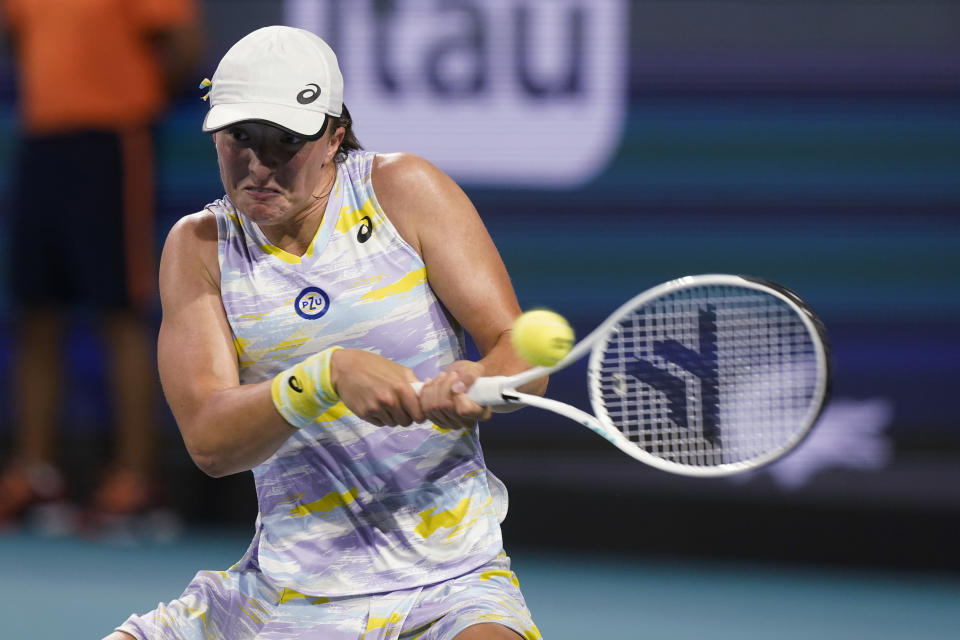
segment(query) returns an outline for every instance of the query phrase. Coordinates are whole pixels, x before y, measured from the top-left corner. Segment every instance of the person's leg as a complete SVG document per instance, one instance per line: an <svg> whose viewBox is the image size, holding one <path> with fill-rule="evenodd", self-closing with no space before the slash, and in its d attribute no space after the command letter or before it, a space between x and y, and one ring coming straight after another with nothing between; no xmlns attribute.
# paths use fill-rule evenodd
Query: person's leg
<svg viewBox="0 0 960 640"><path fill-rule="evenodd" d="M10 211L11 215L8 261L9 290L15 315L11 384L3 393L9 397L10 418L14 425L12 451L0 477L0 523L11 524L27 514L32 506L64 497L64 482L55 465L60 453L58 443L61 414L62 372L64 365L61 349L62 337L73 299L73 281L62 251L65 203L62 192L72 186L68 178L51 188L51 167L69 166L61 155L66 145L62 136L36 137L26 136L19 141Z"/></svg>
<svg viewBox="0 0 960 640"><path fill-rule="evenodd" d="M96 180L100 199L96 207L87 209L75 226L79 245L85 249L77 254L79 295L84 304L97 311L96 320L105 356L112 442L111 457L92 497L93 515L134 515L155 505L159 389L154 358L155 338L149 319L153 300L149 283L156 279L152 250L153 244L152 148L147 130L95 133L87 136L87 148L99 158Z"/></svg>
<svg viewBox="0 0 960 640"><path fill-rule="evenodd" d="M55 441L62 389L61 371L63 366L61 349L62 335L65 321L60 313L51 309L38 309L25 312L21 315L15 343L13 381L16 433L15 447L16 457L26 464L54 464L58 453Z"/></svg>
<svg viewBox="0 0 960 640"><path fill-rule="evenodd" d="M0 479L0 523L12 523L25 515L32 506L62 498L65 490L63 478L55 466L60 453L58 444L61 409L63 359L61 345L71 293L71 283L62 268L63 262L57 248L57 229L60 225L60 200L49 184L49 166L59 166L57 154L59 138L28 138L21 139L18 152L10 231L9 286L15 314L13 360L9 397L14 430L12 452Z"/></svg>
<svg viewBox="0 0 960 640"><path fill-rule="evenodd" d="M132 312L111 312L105 319L104 324L109 366L109 383L114 392L112 396L113 412L118 430L115 459L125 467L152 475L155 464L156 432L158 393L156 368L153 355L154 341L149 325Z"/></svg>
<svg viewBox="0 0 960 640"><path fill-rule="evenodd" d="M14 439L13 454L0 475L0 526L11 526L29 512L35 505L57 501L64 497L65 488L63 479L56 466L59 450L57 443L61 388L61 373L62 365L60 348L63 320L57 313L36 311L24 314L17 330L11 390L13 401Z"/></svg>
<svg viewBox="0 0 960 640"><path fill-rule="evenodd" d="M64 212L69 201L60 192L73 186L69 181L51 186L51 168L65 165L64 151L68 144L61 136L37 137L26 136L19 141L11 211L8 264L9 288L14 311L14 348L11 393L12 418L15 424L14 457L29 463L51 464L58 453L55 441L60 409L62 356L61 346L64 327L73 302L72 271L66 267L63 246Z"/></svg>
<svg viewBox="0 0 960 640"><path fill-rule="evenodd" d="M142 615L134 614L116 628L108 640L127 640L131 637L142 640L252 640L256 638L275 637L261 634L263 627L271 621L284 592L255 571L240 571L231 569L226 571L199 571L178 599L158 604L156 609ZM279 637L296 637L291 634Z"/></svg>
<svg viewBox="0 0 960 640"><path fill-rule="evenodd" d="M152 498L150 485L156 465L158 390L153 355L153 341L148 323L142 320L134 312L114 311L103 316L102 331L106 352L108 383L115 436L110 470L94 496L94 508L108 512L129 513L148 505Z"/></svg>
<svg viewBox="0 0 960 640"><path fill-rule="evenodd" d="M437 640L540 640L541 635L533 621L520 590L517 578L510 568L510 559L502 552L498 557L469 573L449 581L424 588L417 604L405 619L400 639Z"/></svg>

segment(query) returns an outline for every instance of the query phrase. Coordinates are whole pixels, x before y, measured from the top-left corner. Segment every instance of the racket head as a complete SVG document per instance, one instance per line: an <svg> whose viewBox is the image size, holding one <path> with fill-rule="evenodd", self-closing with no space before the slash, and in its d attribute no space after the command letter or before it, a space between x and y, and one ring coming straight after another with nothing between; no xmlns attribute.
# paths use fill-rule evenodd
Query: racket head
<svg viewBox="0 0 960 640"><path fill-rule="evenodd" d="M592 345L588 368L588 384L591 403L597 419L619 442L619 447L644 462L665 471L694 476L729 475L768 464L795 448L811 430L828 399L830 378L829 350L824 327L813 311L793 292L770 281L725 274L707 274L679 278L643 292L615 311L601 327Z"/></svg>

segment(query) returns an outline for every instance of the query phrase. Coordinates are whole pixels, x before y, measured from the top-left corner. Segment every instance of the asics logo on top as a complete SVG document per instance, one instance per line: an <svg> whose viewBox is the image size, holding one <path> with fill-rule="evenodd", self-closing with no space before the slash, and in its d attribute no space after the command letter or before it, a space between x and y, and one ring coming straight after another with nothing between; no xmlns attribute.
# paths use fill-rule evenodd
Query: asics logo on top
<svg viewBox="0 0 960 640"><path fill-rule="evenodd" d="M303 387L302 385L296 376L291 376L288 380L288 384L295 392L299 393L303 393Z"/></svg>
<svg viewBox="0 0 960 640"><path fill-rule="evenodd" d="M320 94L320 89L318 85L313 83L309 83L306 88L297 94L297 101L301 104L305 105L314 102Z"/></svg>
<svg viewBox="0 0 960 640"><path fill-rule="evenodd" d="M371 218L368 216L364 216L361 220L361 224L357 234L357 241L364 244L371 236L373 231L373 226Z"/></svg>

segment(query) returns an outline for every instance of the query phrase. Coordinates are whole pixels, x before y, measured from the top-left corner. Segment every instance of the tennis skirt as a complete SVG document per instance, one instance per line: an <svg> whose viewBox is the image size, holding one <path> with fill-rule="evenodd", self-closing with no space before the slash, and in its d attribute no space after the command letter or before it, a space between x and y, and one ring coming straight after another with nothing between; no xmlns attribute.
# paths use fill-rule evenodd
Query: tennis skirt
<svg viewBox="0 0 960 640"><path fill-rule="evenodd" d="M531 617L506 553L470 573L442 583L388 593L330 598L303 594L274 584L257 570L200 571L179 598L144 615L132 615L119 629L141 640L233 640L254 639L395 640L448 640L468 627L480 623L496 623L510 628L527 640L539 640L541 636Z"/></svg>

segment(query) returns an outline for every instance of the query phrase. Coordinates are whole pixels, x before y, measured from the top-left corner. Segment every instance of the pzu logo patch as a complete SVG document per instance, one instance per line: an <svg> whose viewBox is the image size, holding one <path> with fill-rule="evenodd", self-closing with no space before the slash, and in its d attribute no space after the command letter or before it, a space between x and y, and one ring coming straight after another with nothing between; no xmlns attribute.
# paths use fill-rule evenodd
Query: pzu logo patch
<svg viewBox="0 0 960 640"><path fill-rule="evenodd" d="M317 319L326 314L330 307L330 300L328 295L321 289L317 287L307 287L302 290L297 297L294 303L296 313L303 318L309 320Z"/></svg>

